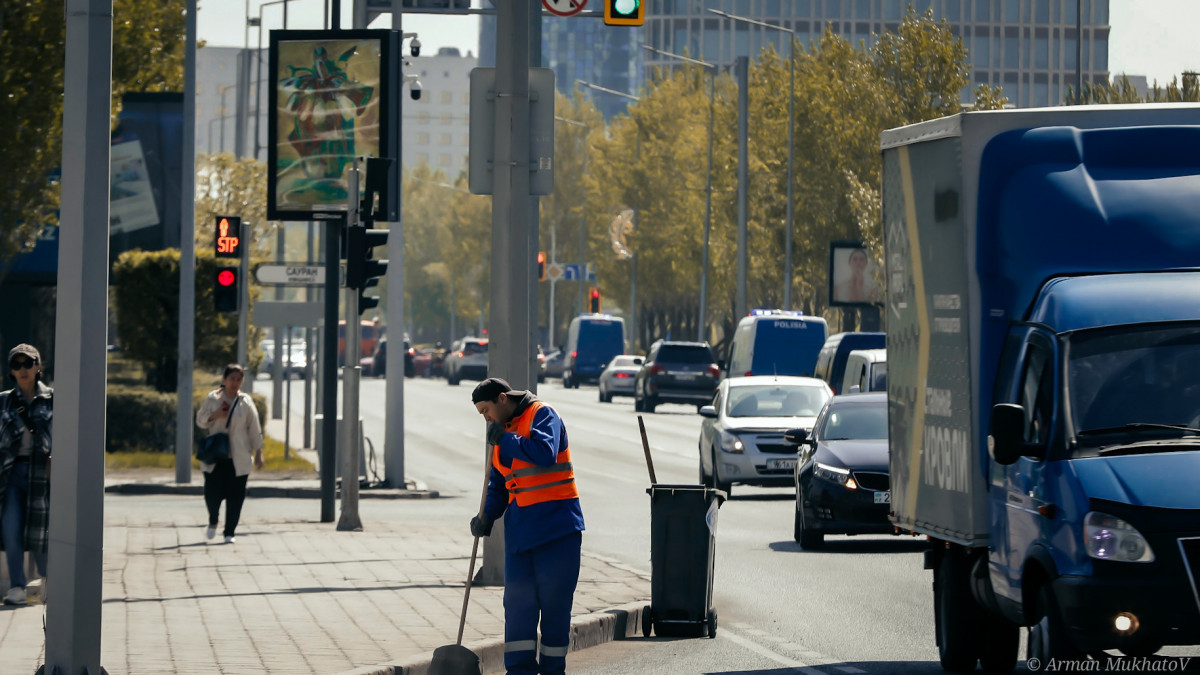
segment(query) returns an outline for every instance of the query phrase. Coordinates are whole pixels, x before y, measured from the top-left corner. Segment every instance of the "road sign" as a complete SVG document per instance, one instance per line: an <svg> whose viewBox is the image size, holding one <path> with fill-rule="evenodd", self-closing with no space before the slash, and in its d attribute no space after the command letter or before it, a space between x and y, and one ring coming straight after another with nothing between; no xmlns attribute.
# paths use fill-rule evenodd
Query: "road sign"
<svg viewBox="0 0 1200 675"><path fill-rule="evenodd" d="M564 265L556 263L551 263L546 265L546 278L551 281L556 281L562 279L564 274Z"/></svg>
<svg viewBox="0 0 1200 675"><path fill-rule="evenodd" d="M542 0L543 6L550 12L559 16L570 16L578 13L583 10L587 3L587 0Z"/></svg>
<svg viewBox="0 0 1200 675"><path fill-rule="evenodd" d="M477 67L470 70L469 149L469 190L474 194L493 194L493 163L495 152L496 91L496 68ZM548 195L553 193L554 163L554 70L546 68L529 68L530 117L529 162L531 167L529 195Z"/></svg>
<svg viewBox="0 0 1200 675"><path fill-rule="evenodd" d="M255 277L259 284L268 285L303 286L318 286L324 284L325 274L324 267L320 265L292 264L268 265L264 264L255 268Z"/></svg>
<svg viewBox="0 0 1200 675"><path fill-rule="evenodd" d="M591 264L587 264L582 275L579 264L562 264L563 271L563 275L562 279L568 281L580 279L585 276L587 281L595 281L595 275Z"/></svg>

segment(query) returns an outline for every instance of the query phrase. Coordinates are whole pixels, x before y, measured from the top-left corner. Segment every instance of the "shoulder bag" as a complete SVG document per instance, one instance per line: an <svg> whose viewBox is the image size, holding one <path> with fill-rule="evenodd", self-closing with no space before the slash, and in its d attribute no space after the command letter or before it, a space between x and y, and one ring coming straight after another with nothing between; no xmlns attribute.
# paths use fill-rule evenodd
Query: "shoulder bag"
<svg viewBox="0 0 1200 675"><path fill-rule="evenodd" d="M222 459L229 459L231 455L229 434L223 431L208 436L201 440L200 446L197 452L197 459L203 463L213 464ZM227 431L233 415L240 398L240 393L229 412L225 427Z"/></svg>

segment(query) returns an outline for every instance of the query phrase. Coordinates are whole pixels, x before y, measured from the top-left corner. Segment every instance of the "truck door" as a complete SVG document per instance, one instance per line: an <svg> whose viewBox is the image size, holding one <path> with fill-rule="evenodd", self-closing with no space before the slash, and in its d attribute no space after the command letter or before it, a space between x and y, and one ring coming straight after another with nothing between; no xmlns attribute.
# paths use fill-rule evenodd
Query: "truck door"
<svg viewBox="0 0 1200 675"><path fill-rule="evenodd" d="M1020 603L1021 569L1030 549L1041 537L1044 518L1036 510L1045 503L1043 477L1045 461L1022 456L1015 464L1006 467L992 462L992 486L990 493L993 502L991 535L993 543L991 559L995 592L1013 602ZM1050 441L1054 419L1054 399L1056 390L1055 345L1053 337L1040 331L1032 331L1026 334L1018 363L1016 389L1008 399L1022 406L1025 412L1025 443L1043 448L1043 458ZM996 571L1003 577L1003 583L997 583Z"/></svg>

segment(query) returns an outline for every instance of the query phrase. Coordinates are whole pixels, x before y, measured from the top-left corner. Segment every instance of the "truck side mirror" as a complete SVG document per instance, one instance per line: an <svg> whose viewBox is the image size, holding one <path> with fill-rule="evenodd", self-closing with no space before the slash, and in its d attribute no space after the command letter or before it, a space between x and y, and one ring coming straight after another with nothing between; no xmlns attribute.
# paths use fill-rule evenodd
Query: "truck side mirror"
<svg viewBox="0 0 1200 675"><path fill-rule="evenodd" d="M994 405L992 409L988 442L991 455L996 462L1006 466L1014 464L1023 455L1024 447L1024 436L1025 414L1022 406L1016 404L1004 403Z"/></svg>
<svg viewBox="0 0 1200 675"><path fill-rule="evenodd" d="M788 429L784 434L784 442L791 445L798 445L805 444L809 438L809 430L802 428Z"/></svg>

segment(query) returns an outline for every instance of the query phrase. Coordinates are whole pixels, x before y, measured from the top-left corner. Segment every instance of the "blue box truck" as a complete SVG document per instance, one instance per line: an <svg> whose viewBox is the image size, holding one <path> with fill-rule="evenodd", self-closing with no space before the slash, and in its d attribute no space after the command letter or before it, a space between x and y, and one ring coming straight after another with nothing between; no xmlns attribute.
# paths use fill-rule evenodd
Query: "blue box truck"
<svg viewBox="0 0 1200 675"><path fill-rule="evenodd" d="M1200 116L1196 105L1172 104L970 112L883 132L883 210L887 283L890 459L893 524L931 539L925 567L932 569L937 643L945 671L1009 671L1015 666L1021 627L1027 627L1029 667L1072 669L1088 655L1115 649L1135 658L1153 654L1165 645L1200 645Z"/></svg>

